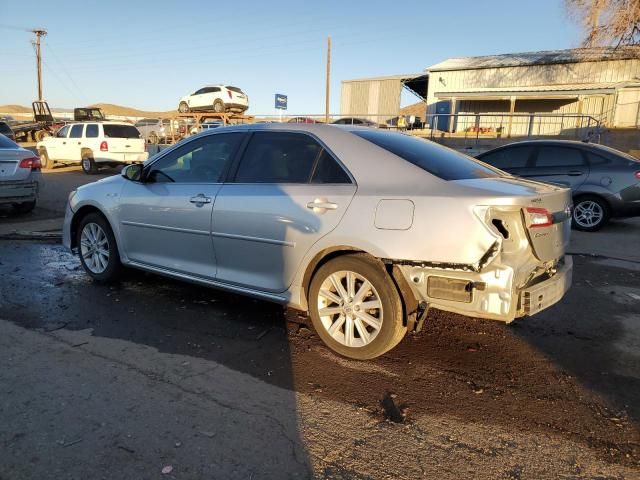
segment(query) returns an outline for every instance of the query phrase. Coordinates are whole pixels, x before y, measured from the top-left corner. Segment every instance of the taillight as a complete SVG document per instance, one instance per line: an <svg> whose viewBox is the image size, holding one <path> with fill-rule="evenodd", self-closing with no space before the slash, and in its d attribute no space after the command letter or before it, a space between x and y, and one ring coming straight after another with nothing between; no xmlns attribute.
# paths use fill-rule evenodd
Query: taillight
<svg viewBox="0 0 640 480"><path fill-rule="evenodd" d="M39 157L35 156L33 157L25 158L20 161L19 168L40 169L42 166L41 162Z"/></svg>
<svg viewBox="0 0 640 480"><path fill-rule="evenodd" d="M529 223L529 228L546 227L553 225L553 215L547 209L543 208L539 208L527 207L526 210L528 215Z"/></svg>
<svg viewBox="0 0 640 480"><path fill-rule="evenodd" d="M640 179L640 171L636 171L638 172L635 172L635 176L639 181Z"/></svg>
<svg viewBox="0 0 640 480"><path fill-rule="evenodd" d="M228 95L231 100L232 97L232 92L229 90L227 90Z"/></svg>
<svg viewBox="0 0 640 480"><path fill-rule="evenodd" d="M106 152L107 150L108 152L108 145L107 141L102 141L100 145L100 151Z"/></svg>

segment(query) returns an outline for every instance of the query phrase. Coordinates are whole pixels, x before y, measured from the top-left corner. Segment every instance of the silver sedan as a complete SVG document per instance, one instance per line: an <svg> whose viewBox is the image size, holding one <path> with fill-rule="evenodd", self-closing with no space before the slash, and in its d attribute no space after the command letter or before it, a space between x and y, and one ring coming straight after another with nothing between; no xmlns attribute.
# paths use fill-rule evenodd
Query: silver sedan
<svg viewBox="0 0 640 480"><path fill-rule="evenodd" d="M366 128L307 124L260 124L211 130L171 147L141 165L130 165L119 175L83 186L70 195L64 227L64 245L78 252L83 267L96 282L113 281L126 266L281 303L308 312L319 337L333 350L350 358L367 359L381 355L398 344L407 331L419 329L430 307L471 316L510 322L516 318L537 313L559 301L571 284L572 261L565 253L570 231L570 193L568 189L513 177L483 163L436 144L407 135Z"/></svg>

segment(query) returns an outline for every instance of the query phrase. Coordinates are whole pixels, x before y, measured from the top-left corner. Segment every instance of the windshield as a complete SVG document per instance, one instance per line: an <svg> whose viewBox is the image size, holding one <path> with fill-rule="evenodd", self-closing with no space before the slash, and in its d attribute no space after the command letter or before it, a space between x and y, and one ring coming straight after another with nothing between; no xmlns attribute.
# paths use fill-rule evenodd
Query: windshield
<svg viewBox="0 0 640 480"><path fill-rule="evenodd" d="M423 139L399 133L385 132L374 130L352 131L352 133L396 155L430 173L444 180L460 180L503 176L504 174L472 158L453 150Z"/></svg>

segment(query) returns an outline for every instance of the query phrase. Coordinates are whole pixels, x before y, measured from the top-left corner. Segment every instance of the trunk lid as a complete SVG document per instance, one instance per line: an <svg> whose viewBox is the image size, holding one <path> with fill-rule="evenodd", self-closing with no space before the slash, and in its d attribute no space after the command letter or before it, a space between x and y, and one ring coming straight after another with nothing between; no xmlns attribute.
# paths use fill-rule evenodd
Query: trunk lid
<svg viewBox="0 0 640 480"><path fill-rule="evenodd" d="M0 182L25 180L29 177L31 170L30 168L20 168L19 164L22 159L36 156L32 152L19 148L15 149L0 149Z"/></svg>
<svg viewBox="0 0 640 480"><path fill-rule="evenodd" d="M570 189L541 182L510 177L495 177L452 181L452 183L474 189L483 199L481 204L496 207L512 206L520 209L522 222L528 234L530 243L537 258L544 262L559 260L564 254L569 244L571 225L571 193ZM534 218L546 218L547 212L549 221L539 225L534 224Z"/></svg>

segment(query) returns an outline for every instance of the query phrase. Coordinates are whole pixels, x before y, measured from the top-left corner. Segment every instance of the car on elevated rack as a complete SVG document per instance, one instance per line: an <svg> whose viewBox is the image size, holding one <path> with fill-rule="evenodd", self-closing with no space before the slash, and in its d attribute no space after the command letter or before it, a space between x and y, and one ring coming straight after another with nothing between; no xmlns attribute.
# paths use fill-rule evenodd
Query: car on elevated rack
<svg viewBox="0 0 640 480"><path fill-rule="evenodd" d="M240 88L227 85L210 85L199 89L190 95L182 97L179 102L178 109L179 113L187 113L197 111L211 111L217 113L233 112L242 113L246 111L249 107L249 101L248 97Z"/></svg>
<svg viewBox="0 0 640 480"><path fill-rule="evenodd" d="M83 171L88 174L97 173L99 167L104 166L114 167L123 164L141 163L148 158L146 143L135 126L124 122L105 121L103 122L71 123L58 130L54 136L48 137L37 143L37 149L42 161L43 168L53 167L55 163L68 164L81 164Z"/></svg>
<svg viewBox="0 0 640 480"><path fill-rule="evenodd" d="M640 216L640 161L628 154L602 145L574 141L556 140L534 140L513 143L479 154L477 158L493 166L520 177L559 184L571 188L573 199L573 225L576 229L590 232L599 230L612 218Z"/></svg>
<svg viewBox="0 0 640 480"><path fill-rule="evenodd" d="M558 302L571 284L572 262L565 254L570 232L570 191L565 188L514 177L440 145L399 133L361 127L298 124L255 124L212 129L164 150L143 165L130 165L119 175L80 187L70 195L63 230L63 245L77 252L85 271L97 282L113 281L126 266L280 303L309 312L317 334L333 350L352 359L371 359L397 346L407 331L419 330L430 307L472 316L509 322L526 315L532 315Z"/></svg>
<svg viewBox="0 0 640 480"><path fill-rule="evenodd" d="M0 133L0 205L11 205L18 213L27 213L35 208L39 192L42 187L42 180L40 159L32 152L19 146L13 141Z"/></svg>

